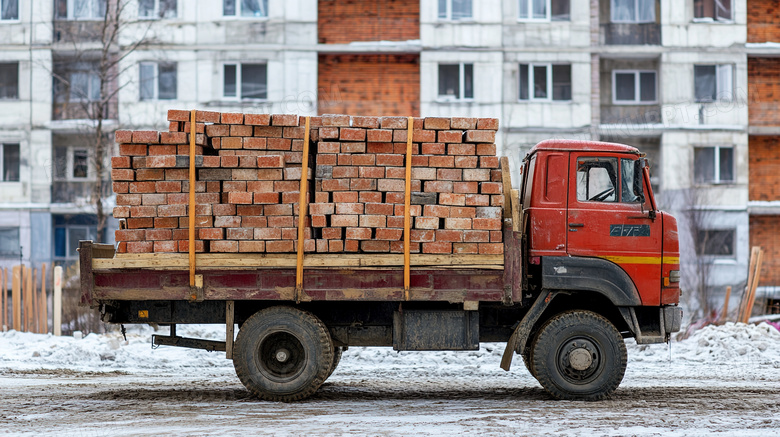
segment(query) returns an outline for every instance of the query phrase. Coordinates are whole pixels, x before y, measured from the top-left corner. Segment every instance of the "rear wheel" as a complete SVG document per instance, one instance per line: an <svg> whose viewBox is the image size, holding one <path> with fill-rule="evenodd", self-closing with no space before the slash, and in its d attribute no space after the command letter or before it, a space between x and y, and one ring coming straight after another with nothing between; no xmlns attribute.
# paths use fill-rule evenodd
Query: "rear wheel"
<svg viewBox="0 0 780 437"><path fill-rule="evenodd" d="M620 333L609 320L591 311L575 310L562 313L549 320L539 331L530 358L532 362L532 373L546 390L557 399L574 400L601 400L612 394L617 388L622 380L626 369L627 355L624 341Z"/></svg>
<svg viewBox="0 0 780 437"><path fill-rule="evenodd" d="M533 349L534 349L537 337L536 333L534 333L530 336L529 336L525 350L522 354L523 361L527 369L531 374L536 379L536 373L535 368L533 364Z"/></svg>
<svg viewBox="0 0 780 437"><path fill-rule="evenodd" d="M333 361L331 367L329 371L326 379L330 377L336 369L341 359L344 348L342 347L334 347L333 357Z"/></svg>
<svg viewBox="0 0 780 437"><path fill-rule="evenodd" d="M233 361L238 377L248 390L262 400L287 402L303 399L312 395L322 384L329 374L334 361L332 340L325 325L313 314L292 307L278 306L259 311L244 322L236 338Z"/></svg>

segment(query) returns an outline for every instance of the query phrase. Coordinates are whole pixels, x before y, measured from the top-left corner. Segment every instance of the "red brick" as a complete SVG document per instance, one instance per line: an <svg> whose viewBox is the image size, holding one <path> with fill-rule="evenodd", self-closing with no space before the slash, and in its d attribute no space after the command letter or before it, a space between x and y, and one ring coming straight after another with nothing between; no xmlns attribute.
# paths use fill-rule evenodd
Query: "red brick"
<svg viewBox="0 0 780 437"><path fill-rule="evenodd" d="M257 164L258 168L284 168L284 163L283 156L279 155L268 155L264 156L257 156Z"/></svg>
<svg viewBox="0 0 780 437"><path fill-rule="evenodd" d="M442 205L465 206L465 194L441 193L439 195L439 204Z"/></svg>
<svg viewBox="0 0 780 437"><path fill-rule="evenodd" d="M166 194L149 193L151 194L141 194L142 200L142 205L163 205L167 203Z"/></svg>
<svg viewBox="0 0 780 437"><path fill-rule="evenodd" d="M452 193L453 189L453 181L424 181L424 192L448 193Z"/></svg>
<svg viewBox="0 0 780 437"><path fill-rule="evenodd" d="M294 114L273 114L271 117L272 122L270 123L274 126L298 126L298 115Z"/></svg>
<svg viewBox="0 0 780 437"><path fill-rule="evenodd" d="M495 156L496 154L496 145L494 144L477 144L476 147L476 155Z"/></svg>
<svg viewBox="0 0 780 437"><path fill-rule="evenodd" d="M350 179L331 179L329 180L322 180L322 191L350 191Z"/></svg>
<svg viewBox="0 0 780 437"><path fill-rule="evenodd" d="M403 229L378 228L376 230L376 234L374 238L377 240L381 240L396 241L401 239L403 235Z"/></svg>
<svg viewBox="0 0 780 437"><path fill-rule="evenodd" d="M179 219L175 217L159 217L154 219L154 228L178 228L179 223Z"/></svg>
<svg viewBox="0 0 780 437"><path fill-rule="evenodd" d="M332 198L333 196L333 202L338 203L358 203L358 192L353 192L347 191L345 192L334 192Z"/></svg>
<svg viewBox="0 0 780 437"><path fill-rule="evenodd" d="M189 252L189 239L178 240L178 252ZM205 252L205 246L203 240L195 240L195 252L200 253Z"/></svg>
<svg viewBox="0 0 780 437"><path fill-rule="evenodd" d="M273 241L266 241L265 244L266 252L271 253L289 253L295 251L295 245L293 240L275 240Z"/></svg>
<svg viewBox="0 0 780 437"><path fill-rule="evenodd" d="M342 142L340 148L341 153L347 153L351 154L364 153L366 152L366 142Z"/></svg>
<svg viewBox="0 0 780 437"><path fill-rule="evenodd" d="M478 164L478 157L474 156L455 156L455 168L476 168Z"/></svg>
<svg viewBox="0 0 780 437"><path fill-rule="evenodd" d="M210 252L215 253L233 253L238 252L238 241L226 240L220 240L218 241L211 241L209 246Z"/></svg>
<svg viewBox="0 0 780 437"><path fill-rule="evenodd" d="M440 143L461 143L463 139L463 132L458 130L459 131L439 131L437 137L437 141Z"/></svg>
<svg viewBox="0 0 780 437"><path fill-rule="evenodd" d="M406 167L386 167L386 172L384 177L390 179L405 179L406 171Z"/></svg>
<svg viewBox="0 0 780 437"><path fill-rule="evenodd" d="M390 251L390 241L375 241L361 241L360 247L363 252L374 253L384 253Z"/></svg>
<svg viewBox="0 0 780 437"><path fill-rule="evenodd" d="M357 227L359 224L359 215L331 215L331 226L336 227Z"/></svg>
<svg viewBox="0 0 780 437"><path fill-rule="evenodd" d="M171 240L172 238L171 229L147 229L145 235L146 240Z"/></svg>
<svg viewBox="0 0 780 437"><path fill-rule="evenodd" d="M253 200L253 193L249 192L228 192L228 203L235 204L251 204Z"/></svg>
<svg viewBox="0 0 780 437"><path fill-rule="evenodd" d="M429 157L429 166L437 168L453 168L455 163L454 156L440 155L433 155Z"/></svg>
<svg viewBox="0 0 780 437"><path fill-rule="evenodd" d="M397 179L377 179L377 191L405 191L405 181Z"/></svg>
<svg viewBox="0 0 780 437"><path fill-rule="evenodd" d="M214 227L237 228L241 226L241 216L214 216Z"/></svg>
<svg viewBox="0 0 780 437"><path fill-rule="evenodd" d="M390 228L404 228L404 217L402 216L390 216L388 217L387 218L387 227Z"/></svg>
<svg viewBox="0 0 780 437"><path fill-rule="evenodd" d="M168 145L187 144L188 142L188 137L187 133L183 132L160 132L160 143Z"/></svg>
<svg viewBox="0 0 780 437"><path fill-rule="evenodd" d="M365 206L365 214L372 215L385 215L383 216L393 215L394 208L392 204L380 203L366 203Z"/></svg>
<svg viewBox="0 0 780 437"><path fill-rule="evenodd" d="M124 229L120 230L115 230L115 241L140 241L145 240L146 231L141 229Z"/></svg>
<svg viewBox="0 0 780 437"><path fill-rule="evenodd" d="M366 141L366 129L361 129L342 127L340 130L339 140L344 141Z"/></svg>
<svg viewBox="0 0 780 437"><path fill-rule="evenodd" d="M463 169L463 181L472 181L485 182L490 181L490 169Z"/></svg>
<svg viewBox="0 0 780 437"><path fill-rule="evenodd" d="M111 165L113 169L122 169L131 167L131 160L129 156L118 156L111 158Z"/></svg>
<svg viewBox="0 0 780 437"><path fill-rule="evenodd" d="M345 238L348 240L368 240L372 238L372 231L370 228L360 227L347 227L345 230Z"/></svg>
<svg viewBox="0 0 780 437"><path fill-rule="evenodd" d="M135 176L135 172L131 169L111 169L111 176L112 180L117 181L133 181Z"/></svg>
<svg viewBox="0 0 780 437"><path fill-rule="evenodd" d="M142 204L142 199L143 199L141 194L117 194L116 201L117 205L136 206Z"/></svg>
<svg viewBox="0 0 780 437"><path fill-rule="evenodd" d="M167 118L168 121L176 121L185 122L191 120L191 112L186 110L178 110L173 109L169 110L168 109Z"/></svg>
<svg viewBox="0 0 780 437"><path fill-rule="evenodd" d="M182 192L182 183L179 181L156 181L155 184L155 191L159 193L173 193Z"/></svg>
<svg viewBox="0 0 780 437"><path fill-rule="evenodd" d="M481 194L501 194L502 190L502 184L497 182L482 182L480 188Z"/></svg>
<svg viewBox="0 0 780 437"><path fill-rule="evenodd" d="M224 239L224 229L220 228L201 228L197 230L198 238L205 240L220 240Z"/></svg>
<svg viewBox="0 0 780 437"><path fill-rule="evenodd" d="M395 152L394 144L391 142L379 142L375 143L368 143L366 147L366 152L374 154L382 153L389 154Z"/></svg>
<svg viewBox="0 0 780 437"><path fill-rule="evenodd" d="M139 181L160 181L165 179L165 170L160 168L155 169L145 168L141 168L136 171L136 179Z"/></svg>
<svg viewBox="0 0 780 437"><path fill-rule="evenodd" d="M127 182L113 182L112 185L112 189L114 193L127 193L129 189L129 183Z"/></svg>
<svg viewBox="0 0 780 437"><path fill-rule="evenodd" d="M372 166L376 165L376 154L371 153L369 154L364 154L356 155L351 157L351 165L358 166Z"/></svg>
<svg viewBox="0 0 780 437"><path fill-rule="evenodd" d="M480 230L501 230L502 220L499 218L475 218L472 220L473 224L473 229Z"/></svg>
<svg viewBox="0 0 780 437"><path fill-rule="evenodd" d="M422 245L422 252L428 254L448 254L452 253L452 243L446 242L424 242Z"/></svg>
<svg viewBox="0 0 780 437"><path fill-rule="evenodd" d="M388 143L392 142L393 135L392 130L382 129L372 129L367 131L366 140L368 142L379 142Z"/></svg>
<svg viewBox="0 0 780 437"><path fill-rule="evenodd" d="M446 130L450 129L450 118L438 117L426 117L424 120L424 129L442 130Z"/></svg>
<svg viewBox="0 0 780 437"><path fill-rule="evenodd" d="M243 240L245 241L238 241L238 251L242 253L258 253L265 252L265 247L266 241L249 241Z"/></svg>
<svg viewBox="0 0 780 437"><path fill-rule="evenodd" d="M468 130L467 129L464 142L475 143L495 143L495 136L496 132L491 130Z"/></svg>
<svg viewBox="0 0 780 437"><path fill-rule="evenodd" d="M477 219L465 218L453 218L445 218L445 229L452 229L461 230L472 229L472 221Z"/></svg>
<svg viewBox="0 0 780 437"><path fill-rule="evenodd" d="M293 212L292 210L292 206L288 204L276 204L272 205L264 205L264 214L267 216L292 216Z"/></svg>
<svg viewBox="0 0 780 437"><path fill-rule="evenodd" d="M410 232L410 240L414 242L431 242L435 241L435 230L424 230L412 229Z"/></svg>
<svg viewBox="0 0 780 437"><path fill-rule="evenodd" d="M503 254L503 243L479 243L479 254L491 254L498 255Z"/></svg>
<svg viewBox="0 0 780 437"><path fill-rule="evenodd" d="M157 215L160 217L181 217L187 215L187 206L182 204L170 204L168 205L161 205L157 206Z"/></svg>
<svg viewBox="0 0 780 437"><path fill-rule="evenodd" d="M387 226L387 220L386 216L382 215L361 215L359 218L359 226L367 228L378 228Z"/></svg>
<svg viewBox="0 0 780 437"><path fill-rule="evenodd" d="M333 170L332 177L336 179L349 178L355 178L359 177L359 168L352 166L335 166L331 169Z"/></svg>
<svg viewBox="0 0 780 437"><path fill-rule="evenodd" d="M462 180L462 169L457 169L441 168L437 170L437 176L436 178L440 181L458 181Z"/></svg>
<svg viewBox="0 0 780 437"><path fill-rule="evenodd" d="M429 156L413 155L412 158L412 166L413 168L418 167L428 167L429 165Z"/></svg>
<svg viewBox="0 0 780 437"><path fill-rule="evenodd" d="M479 245L476 243L453 243L453 254L479 254Z"/></svg>
<svg viewBox="0 0 780 437"><path fill-rule="evenodd" d="M125 218L130 217L130 207L128 206L116 206L113 208L113 212L112 214L114 218Z"/></svg>
<svg viewBox="0 0 780 437"><path fill-rule="evenodd" d="M154 242L150 241L131 241L127 243L127 253L153 253L154 249Z"/></svg>
<svg viewBox="0 0 780 437"><path fill-rule="evenodd" d="M131 206L130 211L131 217L157 217L157 206Z"/></svg>
<svg viewBox="0 0 780 437"><path fill-rule="evenodd" d="M127 143L131 143L132 141L132 131L128 130L118 130L116 131L115 132L115 142L120 144Z"/></svg>
<svg viewBox="0 0 780 437"><path fill-rule="evenodd" d="M450 217L459 218L472 218L476 217L476 207L466 206L452 206L450 209Z"/></svg>
<svg viewBox="0 0 780 437"><path fill-rule="evenodd" d="M489 231L485 230L464 230L464 241L472 243L485 243L490 241Z"/></svg>
<svg viewBox="0 0 780 437"><path fill-rule="evenodd" d="M130 218L126 219L128 229L135 229L150 228L154 226L154 218L150 217L143 217L141 218Z"/></svg>
<svg viewBox="0 0 780 437"><path fill-rule="evenodd" d="M450 213L450 209L448 206L432 205L423 205L423 216L430 217L439 217L444 218L449 217Z"/></svg>
<svg viewBox="0 0 780 437"><path fill-rule="evenodd" d="M490 236L490 242L503 242L503 232L498 230L491 230L490 232L489 230Z"/></svg>
<svg viewBox="0 0 780 437"><path fill-rule="evenodd" d="M498 130L499 122L498 118L479 118L477 121L477 129L492 130Z"/></svg>
<svg viewBox="0 0 780 437"><path fill-rule="evenodd" d="M336 214L363 214L364 210L364 204L360 203L336 203L335 208Z"/></svg>
<svg viewBox="0 0 780 437"><path fill-rule="evenodd" d="M405 202L405 192L386 192L385 195L385 203L404 204Z"/></svg>
<svg viewBox="0 0 780 437"><path fill-rule="evenodd" d="M380 122L381 128L386 129L407 129L408 123L408 119L405 117L382 117Z"/></svg>
<svg viewBox="0 0 780 437"><path fill-rule="evenodd" d="M244 124L249 125L268 126L270 123L270 118L271 118L269 114L245 114L244 119Z"/></svg>
<svg viewBox="0 0 780 437"><path fill-rule="evenodd" d="M405 166L404 160L404 155L396 154L376 154L376 166Z"/></svg>
<svg viewBox="0 0 780 437"><path fill-rule="evenodd" d="M269 181L267 180L276 181L283 181L283 171L280 169L259 169L254 172L255 176L255 179L263 181ZM242 174L247 175L246 172Z"/></svg>
<svg viewBox="0 0 780 437"><path fill-rule="evenodd" d="M466 194L466 206L490 206L490 196L486 195L476 194Z"/></svg>
<svg viewBox="0 0 780 437"><path fill-rule="evenodd" d="M464 130L475 129L477 125L477 119L473 118L453 117L451 120L451 129L459 129Z"/></svg>
<svg viewBox="0 0 780 437"><path fill-rule="evenodd" d="M414 220L414 228L419 229L438 229L440 221L439 217L416 217Z"/></svg>
<svg viewBox="0 0 780 437"><path fill-rule="evenodd" d="M254 192L254 204L278 204L280 200L279 193L275 192Z"/></svg>
<svg viewBox="0 0 780 437"><path fill-rule="evenodd" d="M119 144L119 152L120 156L145 156L147 153L147 144Z"/></svg>
<svg viewBox="0 0 780 437"><path fill-rule="evenodd" d="M363 203L382 203L382 193L374 191L365 191L359 193L359 201Z"/></svg>
<svg viewBox="0 0 780 437"><path fill-rule="evenodd" d="M440 229L435 231L435 241L440 242L464 242L464 230L456 230Z"/></svg>
<svg viewBox="0 0 780 437"><path fill-rule="evenodd" d="M158 131L133 131L132 136L132 142L138 144L155 144L159 143L159 138L160 136Z"/></svg>
<svg viewBox="0 0 780 437"><path fill-rule="evenodd" d="M254 231L254 236L253 236L255 240L268 240L281 239L281 228L276 228L271 227L267 228L255 228Z"/></svg>
<svg viewBox="0 0 780 437"><path fill-rule="evenodd" d="M266 147L268 150L272 150L287 151L291 150L291 140L286 138L268 138L267 140Z"/></svg>

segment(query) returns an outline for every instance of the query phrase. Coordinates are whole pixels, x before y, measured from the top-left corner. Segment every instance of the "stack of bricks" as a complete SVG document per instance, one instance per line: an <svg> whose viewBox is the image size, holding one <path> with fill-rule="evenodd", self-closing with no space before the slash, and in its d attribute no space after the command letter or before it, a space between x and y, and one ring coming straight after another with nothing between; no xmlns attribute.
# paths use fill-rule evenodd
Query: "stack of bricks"
<svg viewBox="0 0 780 437"><path fill-rule="evenodd" d="M316 150L315 202L310 205L311 222L315 232L317 252L403 253L403 239L405 196L405 175L408 123L407 117L351 117L344 115L325 115L321 117ZM483 118L430 118L414 118L412 145L411 215L410 252L432 254L503 254L502 233L502 213L503 199L500 167L494 142L499 120Z"/></svg>
<svg viewBox="0 0 780 437"><path fill-rule="evenodd" d="M249 114L196 111L196 180L195 185L196 251L214 253L234 252L287 253L297 251L298 218L305 118L294 115ZM309 203L305 225L304 251L325 253L403 253L403 241L408 117L352 117L345 115L326 115L310 119L309 171L306 198ZM502 192L501 173L494 143L499 121L487 118L428 118L414 118L411 171L411 252L433 254L502 254ZM190 111L171 110L168 115L170 131L116 131L120 155L112 159L112 175L117 204L113 216L124 221L123 229L116 232L119 253L188 252Z"/></svg>
<svg viewBox="0 0 780 437"><path fill-rule="evenodd" d="M299 189L302 167L304 128L297 115L244 114L196 111L195 251L200 252L293 252L297 251ZM125 227L115 232L119 253L184 252L189 251L189 152L190 112L173 110L168 113L170 123L168 132L144 131L116 131L116 140L119 145L119 156L112 158L113 189L117 196L114 217L125 221ZM305 247L308 252L316 250L307 219Z"/></svg>

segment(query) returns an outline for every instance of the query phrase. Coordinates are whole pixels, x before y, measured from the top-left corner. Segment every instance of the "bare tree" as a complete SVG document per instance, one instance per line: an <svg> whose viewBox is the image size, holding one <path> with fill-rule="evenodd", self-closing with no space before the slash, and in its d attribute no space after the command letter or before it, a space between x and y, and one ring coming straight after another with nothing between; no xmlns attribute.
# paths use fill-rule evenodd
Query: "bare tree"
<svg viewBox="0 0 780 437"><path fill-rule="evenodd" d="M92 185L88 192L89 204L94 210L97 220L97 241L104 241L107 216L104 210L104 199L111 195L109 167L108 162L114 142L111 134L116 126L107 124L107 120L116 120L118 109L118 93L128 82L120 63L138 48L151 43L147 36L151 21L142 22L134 18L138 15L128 6L139 3L128 0L98 0L84 3L80 14L88 14L93 20L71 20L74 6L69 10L67 1L59 0L55 2L54 38L57 46L52 74L54 81L54 118L86 120L80 128L79 141L91 151L91 156L78 158L88 159L94 172ZM120 40L126 33L138 36L127 44L122 44ZM88 167L85 161L82 168L74 168L86 177ZM62 166L64 162L58 162L55 156L55 166Z"/></svg>

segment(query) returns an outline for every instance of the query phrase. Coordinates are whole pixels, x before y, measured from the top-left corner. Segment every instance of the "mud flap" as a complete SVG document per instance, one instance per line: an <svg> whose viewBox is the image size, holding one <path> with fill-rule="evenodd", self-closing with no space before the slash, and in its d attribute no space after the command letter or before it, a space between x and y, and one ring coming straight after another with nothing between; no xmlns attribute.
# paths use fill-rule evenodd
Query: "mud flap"
<svg viewBox="0 0 780 437"><path fill-rule="evenodd" d="M552 291L544 290L537 298L529 310L511 335L503 354L500 366L503 370L510 371L512 361L515 351L522 351L525 347L531 330L554 297L559 291Z"/></svg>

